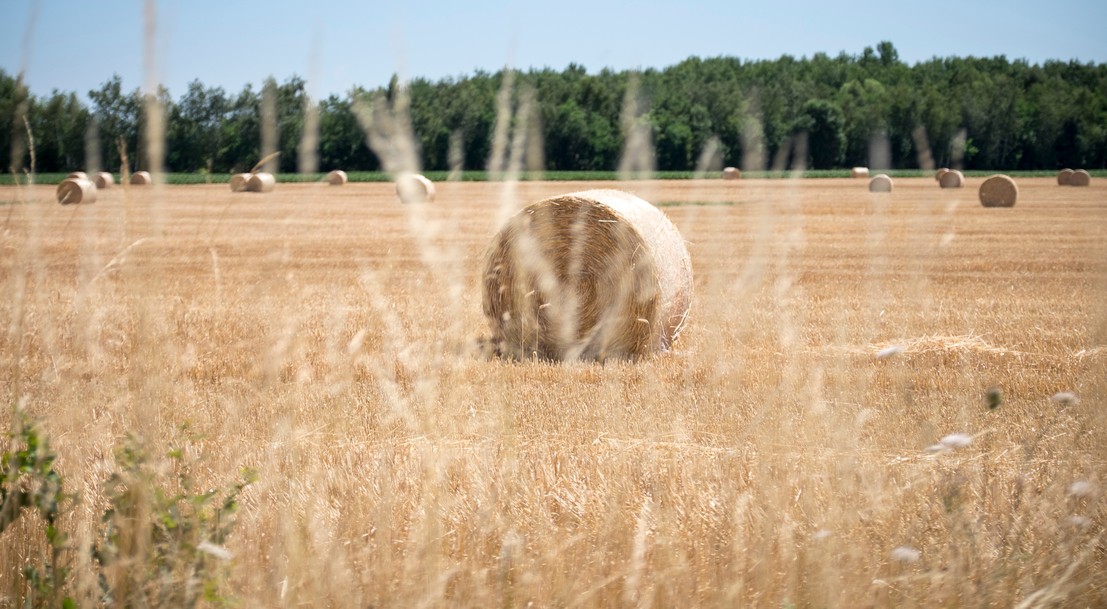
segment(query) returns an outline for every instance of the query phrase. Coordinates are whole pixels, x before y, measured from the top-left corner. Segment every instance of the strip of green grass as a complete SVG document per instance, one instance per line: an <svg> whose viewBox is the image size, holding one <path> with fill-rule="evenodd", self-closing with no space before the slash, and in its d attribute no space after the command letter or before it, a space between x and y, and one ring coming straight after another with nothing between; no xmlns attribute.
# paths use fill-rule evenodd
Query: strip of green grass
<svg viewBox="0 0 1107 609"><path fill-rule="evenodd" d="M526 181L616 181L619 177L616 171L550 171L524 173L519 179ZM223 184L229 183L232 174L178 173L169 173L166 182L172 185ZM967 177L982 177L1004 172L1014 178L1055 177L1057 171L1047 170L998 172L994 171L973 170L964 172ZM324 181L326 173L301 174L285 173L276 175L280 183L306 183ZM355 172L348 172L349 182L389 182L392 178L385 172ZM794 176L790 171L752 171L743 173L743 179L786 179ZM803 178L850 178L850 170L846 169L830 170L810 170L803 173ZM695 172L681 171L660 171L653 174L653 179L670 180L688 180L696 177ZM917 170L888 170L874 173L886 173L894 178L931 177L933 172ZM34 176L35 184L56 185L66 178L66 173L41 173ZM486 171L464 171L460 177L461 181L470 182L497 181ZM0 185L27 184L29 179L24 175L14 176L10 173L0 175ZM424 173L428 179L437 182L447 181L450 174L444 171L429 171ZM1107 170L1089 170L1092 177L1107 178ZM709 172L706 177L712 179L721 178L721 172Z"/></svg>

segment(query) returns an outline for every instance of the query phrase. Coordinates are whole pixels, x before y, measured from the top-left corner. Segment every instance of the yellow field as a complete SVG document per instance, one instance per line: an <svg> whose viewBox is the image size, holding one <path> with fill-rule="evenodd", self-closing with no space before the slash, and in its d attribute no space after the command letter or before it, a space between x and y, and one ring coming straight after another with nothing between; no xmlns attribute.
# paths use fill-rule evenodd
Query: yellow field
<svg viewBox="0 0 1107 609"><path fill-rule="evenodd" d="M170 489L181 464L162 455L179 447L199 487L225 488L250 466L259 477L244 493L220 589L246 607L1103 607L1107 596L1107 185L1060 189L1052 179L1020 179L1020 202L1012 209L982 209L973 177L961 190L942 190L928 179L899 179L891 195L870 195L861 180L470 183L440 183L435 204L401 206L391 184L281 185L271 194L230 193L227 185L104 189L95 205L57 206L51 187L0 188L0 376L7 405L24 404L57 449L66 489L79 495L62 517L78 582L69 591L89 607L99 598L87 549L100 535L106 481L129 434L153 456L152 487ZM691 321L672 352L635 364L510 363L481 356L480 254L506 215L544 197L595 187L621 187L662 206L689 243L696 286ZM21 605L23 565L44 554L40 522L26 517L0 535L0 608ZM157 578L128 592L157 606ZM134 564L149 562L150 547L137 542ZM955 449L927 450L952 433ZM163 581L177 586L188 570L177 569ZM13 410L5 406L0 421L9 430ZM990 410L988 392L1003 402Z"/></svg>

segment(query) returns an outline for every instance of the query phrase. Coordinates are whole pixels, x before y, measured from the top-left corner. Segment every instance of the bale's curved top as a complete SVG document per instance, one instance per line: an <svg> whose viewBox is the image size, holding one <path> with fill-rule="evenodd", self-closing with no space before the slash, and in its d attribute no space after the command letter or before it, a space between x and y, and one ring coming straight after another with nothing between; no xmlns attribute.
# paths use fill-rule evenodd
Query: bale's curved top
<svg viewBox="0 0 1107 609"><path fill-rule="evenodd" d="M868 186L869 192L882 193L891 192L893 187L892 179L886 174L879 174L871 179Z"/></svg>
<svg viewBox="0 0 1107 609"><path fill-rule="evenodd" d="M957 170L951 170L941 175L939 182L941 188L958 188L962 187L964 180L963 174Z"/></svg>
<svg viewBox="0 0 1107 609"><path fill-rule="evenodd" d="M851 177L856 178L863 178L869 176L869 169L866 167L853 167L851 170Z"/></svg>
<svg viewBox="0 0 1107 609"><path fill-rule="evenodd" d="M537 357L558 360L602 360L610 357L637 358L668 349L684 328L692 300L692 269L689 255L679 231L660 210L630 193L612 190L591 190L554 197L532 204L511 218L496 234L484 256L483 309L494 333L493 340L501 353L518 357Z"/></svg>
<svg viewBox="0 0 1107 609"><path fill-rule="evenodd" d="M1090 185L1090 175L1085 169L1081 169L1074 171L1069 181L1069 186L1085 187Z"/></svg>
<svg viewBox="0 0 1107 609"><path fill-rule="evenodd" d="M739 169L735 167L726 167L723 171L723 178L727 180L737 180L741 178L741 173Z"/></svg>
<svg viewBox="0 0 1107 609"><path fill-rule="evenodd" d="M88 179L86 172L80 171L75 171L69 173L66 177L66 179Z"/></svg>
<svg viewBox="0 0 1107 609"><path fill-rule="evenodd" d="M990 177L981 184L979 191L979 196L981 203L984 207L1013 207L1017 201L1018 195L1018 187L1014 180L1007 175L999 174Z"/></svg>
<svg viewBox="0 0 1107 609"><path fill-rule="evenodd" d="M1074 173L1073 169L1065 168L1059 171L1057 178L1058 185L1064 186L1070 184L1071 178Z"/></svg>

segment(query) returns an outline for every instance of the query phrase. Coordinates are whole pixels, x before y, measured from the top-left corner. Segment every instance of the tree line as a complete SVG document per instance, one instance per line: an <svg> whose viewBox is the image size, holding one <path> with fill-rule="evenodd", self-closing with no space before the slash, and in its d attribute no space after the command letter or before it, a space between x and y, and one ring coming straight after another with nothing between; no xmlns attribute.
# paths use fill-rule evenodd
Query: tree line
<svg viewBox="0 0 1107 609"><path fill-rule="evenodd" d="M177 99L163 88L151 95L125 88L118 75L88 93L87 102L72 92L53 91L49 96L32 96L17 78L0 70L0 167L19 173L33 169L41 173L90 168L144 168L143 134L154 100L164 109L165 169L175 172L232 172L250 169L268 148L281 151L277 171L380 170L383 163L367 139L372 107L398 107L401 97L422 169L485 169L505 156L505 145L526 141L526 164L534 170L617 170L633 148L646 151L648 169L682 171L726 165L757 169L801 163L812 169L875 165L902 169L957 165L967 169L1008 170L1055 169L1064 166L1107 169L1107 64L1053 61L1037 64L1004 58L936 58L908 66L888 41L860 53L750 61L731 57L693 58L663 69L589 72L583 67L486 72L435 81L419 78L369 89L356 87L344 94L313 100L303 79L293 76L280 83L270 76L258 90L248 84L236 94L194 80ZM305 130L318 136L313 150L304 150ZM262 145L268 123L271 142Z"/></svg>

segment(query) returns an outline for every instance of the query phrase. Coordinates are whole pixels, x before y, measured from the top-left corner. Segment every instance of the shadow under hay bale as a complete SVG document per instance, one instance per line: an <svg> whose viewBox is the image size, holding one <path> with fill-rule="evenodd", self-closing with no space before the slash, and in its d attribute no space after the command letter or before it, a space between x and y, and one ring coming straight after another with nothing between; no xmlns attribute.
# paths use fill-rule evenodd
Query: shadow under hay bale
<svg viewBox="0 0 1107 609"><path fill-rule="evenodd" d="M734 167L726 167L723 171L723 180L738 180L741 178L741 174L740 170Z"/></svg>
<svg viewBox="0 0 1107 609"><path fill-rule="evenodd" d="M1090 185L1091 176L1086 170L1080 169L1075 171L1074 171L1069 181L1069 186L1080 187L1086 187Z"/></svg>
<svg viewBox="0 0 1107 609"><path fill-rule="evenodd" d="M276 182L275 177L269 173L262 172L250 175L246 185L247 192L263 193L267 193L274 190Z"/></svg>
<svg viewBox="0 0 1107 609"><path fill-rule="evenodd" d="M961 171L955 170L950 170L942 175L939 181L940 187L944 189L949 188L961 188L964 183L964 177Z"/></svg>
<svg viewBox="0 0 1107 609"><path fill-rule="evenodd" d="M58 202L63 205L85 203L83 204L95 203L97 196L97 186L91 181L86 179L74 178L68 178L60 183L56 190L56 198Z"/></svg>
<svg viewBox="0 0 1107 609"><path fill-rule="evenodd" d="M981 184L979 191L979 197L983 207L1012 207L1016 204L1018 197L1018 187L1014 180L1008 176L1000 174L990 177Z"/></svg>
<svg viewBox="0 0 1107 609"><path fill-rule="evenodd" d="M851 178L865 178L869 177L869 169L866 167L853 167L851 170Z"/></svg>
<svg viewBox="0 0 1107 609"><path fill-rule="evenodd" d="M92 180L98 189L103 189L110 188L114 183L114 178L112 174L108 172L97 172L93 180Z"/></svg>
<svg viewBox="0 0 1107 609"><path fill-rule="evenodd" d="M133 173L130 179L130 185L143 186L152 184L152 178L150 173L146 171L140 171Z"/></svg>
<svg viewBox="0 0 1107 609"><path fill-rule="evenodd" d="M485 255L483 285L483 311L493 330L493 341L499 354L519 358L535 357L563 361L620 358L634 359L669 349L685 325L692 300L693 286L690 257L679 231L659 209L632 194L613 190L592 190L554 197L532 204L511 218L496 234Z"/></svg>
<svg viewBox="0 0 1107 609"><path fill-rule="evenodd" d="M249 173L238 173L232 175L230 182L230 188L232 192L245 192L250 178L253 175Z"/></svg>
<svg viewBox="0 0 1107 609"><path fill-rule="evenodd" d="M892 191L893 185L892 179L886 174L879 174L870 180L868 187L869 191L875 193L889 193Z"/></svg>
<svg viewBox="0 0 1107 609"><path fill-rule="evenodd" d="M396 178L396 192L398 197L402 203L418 203L433 202L435 198L436 192L434 184L427 178L420 174L402 174Z"/></svg>
<svg viewBox="0 0 1107 609"><path fill-rule="evenodd" d="M346 172L342 170L333 170L327 174L327 181L330 186L341 186L347 184L348 180L348 177Z"/></svg>

